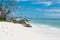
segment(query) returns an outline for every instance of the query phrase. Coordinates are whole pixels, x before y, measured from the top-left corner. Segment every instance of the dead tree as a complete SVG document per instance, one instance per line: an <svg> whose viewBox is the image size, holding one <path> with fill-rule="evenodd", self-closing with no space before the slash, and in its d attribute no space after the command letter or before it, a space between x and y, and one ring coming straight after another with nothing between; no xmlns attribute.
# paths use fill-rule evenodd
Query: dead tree
<svg viewBox="0 0 60 40"><path fill-rule="evenodd" d="M0 18L6 20L6 16L12 11L16 11L14 10L17 9L18 5L17 7L13 0L12 1L6 0L8 1L4 0L1 0L0 5ZM2 4L5 2L5 5ZM4 2L3 3L3 1L4 1ZM2 5L3 5L3 6L2 7ZM8 9L8 10L7 11L7 9Z"/></svg>

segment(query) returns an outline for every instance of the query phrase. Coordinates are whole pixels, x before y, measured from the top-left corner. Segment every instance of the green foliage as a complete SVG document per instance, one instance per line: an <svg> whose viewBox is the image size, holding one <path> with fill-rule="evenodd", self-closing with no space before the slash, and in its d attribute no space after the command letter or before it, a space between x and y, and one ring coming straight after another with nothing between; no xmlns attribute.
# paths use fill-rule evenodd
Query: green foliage
<svg viewBox="0 0 60 40"><path fill-rule="evenodd" d="M4 19L0 19L0 22L6 21Z"/></svg>

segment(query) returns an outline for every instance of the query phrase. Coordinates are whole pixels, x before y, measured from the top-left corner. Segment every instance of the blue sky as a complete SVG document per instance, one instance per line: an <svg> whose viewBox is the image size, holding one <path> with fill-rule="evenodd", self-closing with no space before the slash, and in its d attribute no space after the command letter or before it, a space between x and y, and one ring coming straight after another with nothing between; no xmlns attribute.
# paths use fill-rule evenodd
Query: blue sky
<svg viewBox="0 0 60 40"><path fill-rule="evenodd" d="M19 8L16 13L16 15L21 15L19 14L24 13L22 14L24 17L31 18L60 18L60 0L15 0L19 6Z"/></svg>
<svg viewBox="0 0 60 40"><path fill-rule="evenodd" d="M28 9L24 13L25 16L29 17L29 18L32 17L32 18L60 18L60 0L32 0L31 2L30 0L22 0L24 2L20 5L25 6L25 7L28 6ZM24 3L25 2L25 3Z"/></svg>

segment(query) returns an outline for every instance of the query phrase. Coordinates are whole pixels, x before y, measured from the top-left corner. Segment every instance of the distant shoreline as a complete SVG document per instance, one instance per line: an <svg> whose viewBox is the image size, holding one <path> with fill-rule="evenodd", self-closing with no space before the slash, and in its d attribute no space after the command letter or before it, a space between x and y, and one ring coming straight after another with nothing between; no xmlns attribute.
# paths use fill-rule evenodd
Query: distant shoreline
<svg viewBox="0 0 60 40"><path fill-rule="evenodd" d="M26 18L29 19L35 19L46 20L60 20L60 18Z"/></svg>

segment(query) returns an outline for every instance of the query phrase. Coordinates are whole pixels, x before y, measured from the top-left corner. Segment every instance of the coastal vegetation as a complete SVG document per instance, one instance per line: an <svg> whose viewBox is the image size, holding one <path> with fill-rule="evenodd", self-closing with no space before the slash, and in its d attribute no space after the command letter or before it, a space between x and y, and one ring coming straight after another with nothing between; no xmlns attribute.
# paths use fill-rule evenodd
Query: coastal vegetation
<svg viewBox="0 0 60 40"><path fill-rule="evenodd" d="M0 0L0 18L8 21L7 19L7 15L11 13L11 12L15 12L16 11L18 7L14 2L15 1L11 1L7 0L8 1L4 0ZM3 3L4 3L4 4L3 5ZM11 16L12 16L12 15L11 14ZM12 19L11 18L11 20L12 20Z"/></svg>
<svg viewBox="0 0 60 40"><path fill-rule="evenodd" d="M25 27L33 27L30 24L27 23L25 23L28 22L28 20L22 16L23 13L21 13L20 18L21 20L18 21L16 19L19 18L19 16L15 16L15 17L13 17L16 12L16 11L18 9L18 4L15 3L15 0L9 1L9 0L0 0L0 21L8 21L8 22L19 23L19 24L23 24L23 26L25 26ZM10 13L14 12L14 14L10 15ZM24 10L23 10L24 13ZM9 16L10 15L10 16Z"/></svg>
<svg viewBox="0 0 60 40"><path fill-rule="evenodd" d="M0 19L0 22L4 22L6 20Z"/></svg>

